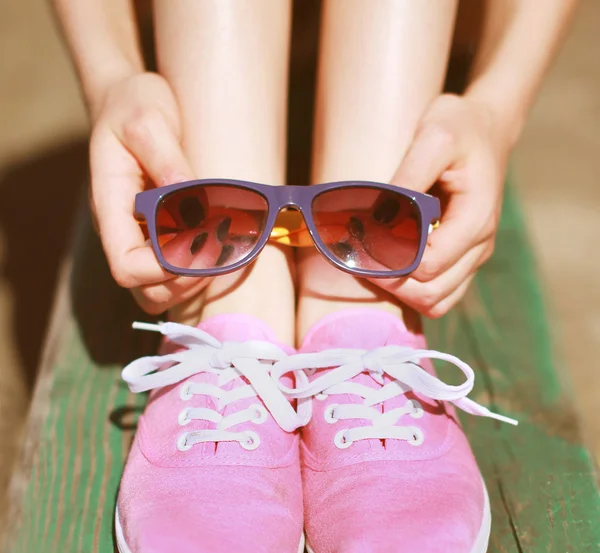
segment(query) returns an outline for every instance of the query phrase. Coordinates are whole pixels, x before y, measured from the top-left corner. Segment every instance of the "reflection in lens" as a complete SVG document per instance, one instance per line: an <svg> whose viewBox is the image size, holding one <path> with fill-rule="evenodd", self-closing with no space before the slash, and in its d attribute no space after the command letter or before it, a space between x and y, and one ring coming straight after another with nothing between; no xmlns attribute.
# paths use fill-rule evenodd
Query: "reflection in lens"
<svg viewBox="0 0 600 553"><path fill-rule="evenodd" d="M386 272L405 269L413 263L418 253L420 241L420 212L413 200L401 193L366 187L342 188L324 192L317 196L313 202L312 212L319 236L334 257L349 268Z"/></svg>
<svg viewBox="0 0 600 553"><path fill-rule="evenodd" d="M364 226L361 220L357 217L351 216L347 225L347 229L352 237L358 240L363 240L364 236Z"/></svg>
<svg viewBox="0 0 600 553"><path fill-rule="evenodd" d="M349 267L355 267L358 254L348 242L342 241L341 242L333 243L330 247L335 256L342 261Z"/></svg>
<svg viewBox="0 0 600 553"><path fill-rule="evenodd" d="M381 198L377 201L373 211L373 219L378 222L384 224L389 224L397 215L400 210L400 202L395 198L388 194L385 198Z"/></svg>
<svg viewBox="0 0 600 553"><path fill-rule="evenodd" d="M206 216L204 207L199 198L192 196L185 197L179 202L178 209L179 214L184 225L189 228L195 228L200 225Z"/></svg>
<svg viewBox="0 0 600 553"><path fill-rule="evenodd" d="M235 251L235 247L231 244L225 244L222 248L219 256L215 263L216 267L220 267L224 265L228 262Z"/></svg>
<svg viewBox="0 0 600 553"><path fill-rule="evenodd" d="M200 250L202 249L206 242L208 238L208 232L202 232L196 236L192 241L190 248L190 252L193 256Z"/></svg>
<svg viewBox="0 0 600 553"><path fill-rule="evenodd" d="M179 269L207 269L230 266L242 260L250 254L255 247L264 229L267 217L268 205L266 199L257 192L230 185L207 184L188 188L170 193L162 199L157 210L156 223L159 245L164 259L173 267Z"/></svg>
<svg viewBox="0 0 600 553"><path fill-rule="evenodd" d="M216 236L219 241L224 242L229 234L229 231L231 227L232 222L232 218L228 216L221 221L217 227L216 232Z"/></svg>

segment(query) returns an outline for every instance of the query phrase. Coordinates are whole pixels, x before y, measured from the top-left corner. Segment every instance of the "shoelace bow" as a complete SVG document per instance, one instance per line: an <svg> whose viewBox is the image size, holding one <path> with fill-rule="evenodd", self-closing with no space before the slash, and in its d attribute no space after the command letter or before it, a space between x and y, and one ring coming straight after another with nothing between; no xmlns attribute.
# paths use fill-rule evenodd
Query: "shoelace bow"
<svg viewBox="0 0 600 553"><path fill-rule="evenodd" d="M135 360L123 369L122 377L132 392L137 393L175 384L200 373L211 373L217 375L217 385L190 381L180 390L183 401L195 395L209 396L217 402L217 409L188 407L180 413L179 422L182 426L193 420L203 420L216 423L216 429L195 430L184 434L178 443L179 449L189 449L193 444L203 442L236 441L248 449L254 449L259 443L258 435L253 432L234 432L227 429L243 422L251 421L259 424L266 419L267 414L260 403L225 416L220 412L228 405L240 399L255 397L260 398L279 426L289 433L299 427L301 422L296 412L270 375L273 363L287 357L286 353L277 346L264 341L228 342L222 343L206 332L191 326L168 322L158 324L134 323L134 328L157 331L167 337L169 341L184 348L180 351L164 355L148 356ZM228 391L221 388L239 377L245 377L250 384L239 385Z"/></svg>
<svg viewBox="0 0 600 553"><path fill-rule="evenodd" d="M329 423L342 419L371 419L372 426L362 426L341 432L336 435L336 446L346 447L356 440L376 438L383 439L389 438L405 440L417 445L422 441L422 431L417 427L403 427L395 426L401 416L409 415L416 419L424 414L419 402L407 400L406 405L383 413L374 406L410 391L434 400L451 402L463 411L473 415L488 417L514 425L519 424L516 420L493 412L467 397L474 385L474 371L470 366L454 356L432 350L414 349L401 346L385 346L371 351L352 349L332 349L321 352L295 355L279 360L270 373L278 381L278 385L287 397L298 399L298 412L304 425L312 416L312 399L334 394L352 394L360 396L363 400L362 404L331 405L325 415ZM450 385L429 373L418 364L424 358L444 360L460 368L466 378L462 384ZM372 388L350 380L365 371L382 387ZM297 386L292 389L280 383L280 377L290 372L295 372ZM329 367L336 367L310 381L306 373ZM384 384L384 373L392 379Z"/></svg>
<svg viewBox="0 0 600 553"><path fill-rule="evenodd" d="M354 349L333 349L315 353L288 355L275 345L260 341L222 343L200 329L176 323L147 324L134 322L134 328L160 332L172 342L186 349L171 354L142 357L123 369L122 376L132 392L141 392L178 383L196 374L206 372L218 375L218 385L189 382L182 392L182 400L195 395L205 395L217 399L218 410L206 408L188 408L181 413L179 422L183 425L194 419L214 422L218 428L186 433L182 449L186 449L199 442L237 441L245 447L252 448L259 446L256 433L227 431L231 427L245 421L264 422L266 415L259 404L224 417L219 411L235 400L258 396L281 428L289 432L308 423L312 415L312 399L334 394L355 394L363 399L362 404L330 405L326 416L329 422L345 419L370 419L373 426L354 428L339 434L338 447L346 447L356 440L374 438L394 438L416 443L420 428L395 426L402 415L418 418L424 413L418 401L407 400L406 405L383 413L373 406L411 391L437 401L449 401L467 413L491 418L514 425L518 424L517 420L494 413L467 397L474 385L474 371L470 366L454 356L432 350L418 350L401 346L385 346L371 351ZM449 385L424 370L418 363L424 358L445 360L461 369L466 378L461 385ZM351 380L364 371L382 386L374 389ZM220 387L243 375L251 383L225 391ZM281 376L294 372L297 387L291 389L280 382ZM311 381L307 374L328 367L336 367ZM289 404L288 397L297 399L297 411ZM392 379L384 384L384 373Z"/></svg>

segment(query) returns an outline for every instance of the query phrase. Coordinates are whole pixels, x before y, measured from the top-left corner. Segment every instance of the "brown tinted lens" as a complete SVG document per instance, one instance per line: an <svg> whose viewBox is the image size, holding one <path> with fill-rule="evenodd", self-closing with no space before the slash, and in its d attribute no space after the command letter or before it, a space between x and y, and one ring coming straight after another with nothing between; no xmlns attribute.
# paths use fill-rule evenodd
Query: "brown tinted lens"
<svg viewBox="0 0 600 553"><path fill-rule="evenodd" d="M393 271L405 269L413 263L418 253L420 241L420 211L411 199L399 193L366 187L353 187L333 190L322 193L315 198L312 207L313 216L319 236L333 256L349 268L377 271Z"/></svg>
<svg viewBox="0 0 600 553"><path fill-rule="evenodd" d="M233 186L208 184L176 191L162 199L157 210L156 223L159 244L164 258L172 267L183 269L210 269L230 266L244 259L254 249L265 227L268 209L267 200L257 192Z"/></svg>

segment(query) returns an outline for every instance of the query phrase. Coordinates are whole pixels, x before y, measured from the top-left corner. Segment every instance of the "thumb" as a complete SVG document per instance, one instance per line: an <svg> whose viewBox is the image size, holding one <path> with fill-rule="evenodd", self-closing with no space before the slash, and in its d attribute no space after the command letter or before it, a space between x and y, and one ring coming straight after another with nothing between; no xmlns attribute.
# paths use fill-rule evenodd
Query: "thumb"
<svg viewBox="0 0 600 553"><path fill-rule="evenodd" d="M427 192L439 178L442 173L454 162L456 151L454 140L450 132L434 124L426 124L419 130L395 174L391 180L391 183L408 189L423 192Z"/></svg>

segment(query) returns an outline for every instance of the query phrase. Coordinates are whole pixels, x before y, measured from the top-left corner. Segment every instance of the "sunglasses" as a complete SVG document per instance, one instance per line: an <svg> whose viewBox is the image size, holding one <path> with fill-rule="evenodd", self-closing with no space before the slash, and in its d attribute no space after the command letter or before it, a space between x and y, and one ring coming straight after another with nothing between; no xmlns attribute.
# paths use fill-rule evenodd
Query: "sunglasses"
<svg viewBox="0 0 600 553"><path fill-rule="evenodd" d="M340 182L306 186L274 186L234 180L207 179L174 184L138 193L135 199L135 214L162 267L173 274L185 276L214 276L238 270L253 261L269 241L296 247L315 246L325 258L338 268L353 275L365 277L398 277L407 275L419 267L429 232L436 226L440 216L440 201L432 196L391 185L371 182Z"/></svg>

